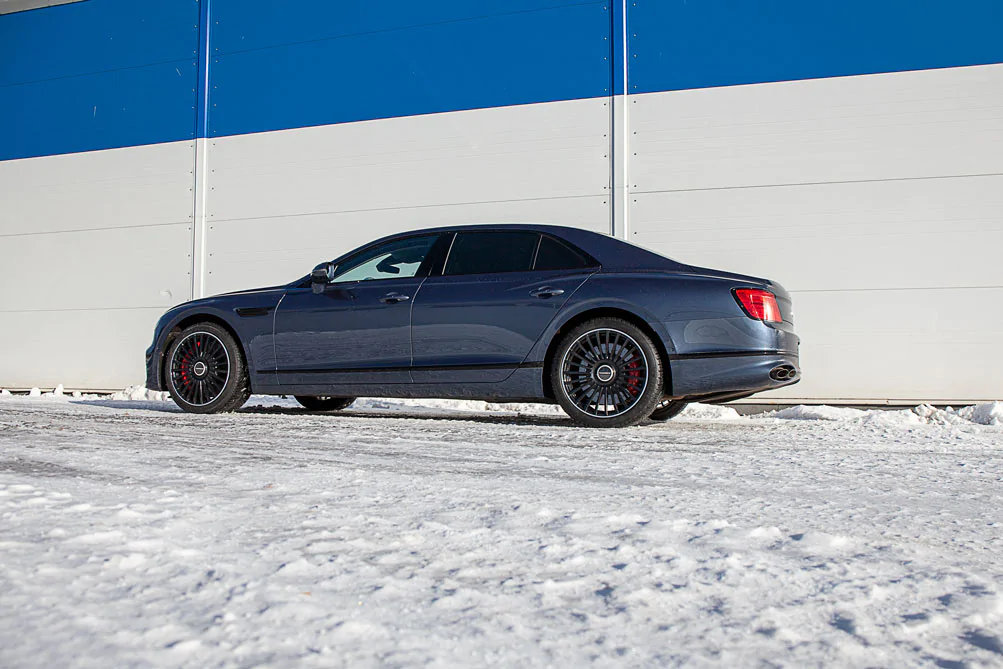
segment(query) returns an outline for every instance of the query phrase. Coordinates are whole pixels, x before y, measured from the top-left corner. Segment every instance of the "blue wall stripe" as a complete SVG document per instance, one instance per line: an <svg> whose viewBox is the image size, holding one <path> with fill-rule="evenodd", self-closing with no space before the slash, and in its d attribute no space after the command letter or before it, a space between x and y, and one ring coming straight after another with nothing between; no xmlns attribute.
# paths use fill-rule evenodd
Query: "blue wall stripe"
<svg viewBox="0 0 1003 669"><path fill-rule="evenodd" d="M299 16L293 22L269 0L222 0L213 3L212 79L209 136L219 136L392 117L603 96L611 94L610 17L608 2L557 3L552 0L489 1L441 0L434 2L354 3L350 6L319 1L298 3ZM275 30L263 31L261 24L248 25L250 15L275 20Z"/></svg>
<svg viewBox="0 0 1003 669"><path fill-rule="evenodd" d="M197 0L94 0L0 16L0 160L192 139L195 131L196 59L199 8Z"/></svg>
<svg viewBox="0 0 1003 669"><path fill-rule="evenodd" d="M629 81L630 93L640 93L986 64L1003 62L1003 0L709 0L631 0L628 19L631 33Z"/></svg>
<svg viewBox="0 0 1003 669"><path fill-rule="evenodd" d="M629 92L650 92L1003 62L1003 0L844 0L818 3L799 0L629 0L627 17L622 16L622 0L385 0L381 3L304 0L293 4L262 0L90 0L84 2L0 16L0 160L183 140L196 136L217 136L428 113L605 96L623 91L619 63L622 21L628 22ZM198 62L200 43L208 47L209 88L204 91Z"/></svg>

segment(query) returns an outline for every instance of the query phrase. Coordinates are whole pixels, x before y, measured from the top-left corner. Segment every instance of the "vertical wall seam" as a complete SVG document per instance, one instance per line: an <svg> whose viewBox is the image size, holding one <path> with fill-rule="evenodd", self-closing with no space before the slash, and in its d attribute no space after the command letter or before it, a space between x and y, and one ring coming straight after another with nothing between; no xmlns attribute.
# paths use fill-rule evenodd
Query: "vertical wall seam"
<svg viewBox="0 0 1003 669"><path fill-rule="evenodd" d="M629 66L629 55L628 0L622 0L621 43L621 50L623 97L623 112L621 146L622 159L620 163L621 167L621 178L623 186L622 237L625 240L629 239L630 231L631 192L630 173L631 152L630 133L630 123Z"/></svg>
<svg viewBox="0 0 1003 669"><path fill-rule="evenodd" d="M206 268L207 202L209 176L208 165L208 142L207 137L210 90L209 86L211 13L210 8L211 0L195 0L200 3L199 22L198 88L196 120L193 213L192 265L191 274L191 298L196 299L205 296Z"/></svg>
<svg viewBox="0 0 1003 669"><path fill-rule="evenodd" d="M615 237L619 229L617 209L619 205L619 199L617 195L617 180L616 173L619 163L616 151L617 115L616 108L617 82L616 72L618 55L617 54L618 45L616 36L617 30L617 17L616 0L611 0L609 4L609 46L608 51L609 73L609 87L607 101L609 110L608 119L608 139L606 148L609 158L608 174L609 234Z"/></svg>

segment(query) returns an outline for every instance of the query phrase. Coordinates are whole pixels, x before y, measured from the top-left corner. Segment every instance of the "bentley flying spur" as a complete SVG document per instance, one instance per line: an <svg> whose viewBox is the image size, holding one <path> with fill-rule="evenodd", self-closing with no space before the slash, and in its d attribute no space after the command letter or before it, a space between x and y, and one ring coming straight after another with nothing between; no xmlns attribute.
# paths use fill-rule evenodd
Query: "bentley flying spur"
<svg viewBox="0 0 1003 669"><path fill-rule="evenodd" d="M615 428L675 416L690 402L723 403L798 382L801 374L790 298L785 288L770 280L687 265L611 237L581 229L543 225L502 224L436 228L404 233L380 239L314 268L311 273L286 285L232 293L191 301L170 309L159 321L147 357L147 386L166 391L183 410L198 413L229 412L243 405L251 393L294 396L307 410L330 411L347 408L356 397L458 398L510 402L557 402L578 425Z"/></svg>

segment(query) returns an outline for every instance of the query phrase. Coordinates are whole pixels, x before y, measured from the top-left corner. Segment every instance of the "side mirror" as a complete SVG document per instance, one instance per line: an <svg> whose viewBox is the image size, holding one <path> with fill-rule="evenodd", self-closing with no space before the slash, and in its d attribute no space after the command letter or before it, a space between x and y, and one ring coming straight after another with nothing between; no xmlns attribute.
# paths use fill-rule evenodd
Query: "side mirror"
<svg viewBox="0 0 1003 669"><path fill-rule="evenodd" d="M311 283L313 293L318 294L323 293L326 286L333 277L335 269L334 265L328 262L317 266L311 273Z"/></svg>

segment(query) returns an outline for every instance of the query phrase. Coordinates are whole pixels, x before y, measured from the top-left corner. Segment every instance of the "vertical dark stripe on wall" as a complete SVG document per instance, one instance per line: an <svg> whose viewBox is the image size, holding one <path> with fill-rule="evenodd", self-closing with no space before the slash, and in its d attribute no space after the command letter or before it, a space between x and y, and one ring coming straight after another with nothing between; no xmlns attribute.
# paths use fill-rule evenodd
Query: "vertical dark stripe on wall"
<svg viewBox="0 0 1003 669"><path fill-rule="evenodd" d="M207 120L210 91L209 87L211 56L210 52L211 26L211 0L196 0L199 4L199 27L198 50L198 82L195 137L206 137Z"/></svg>

